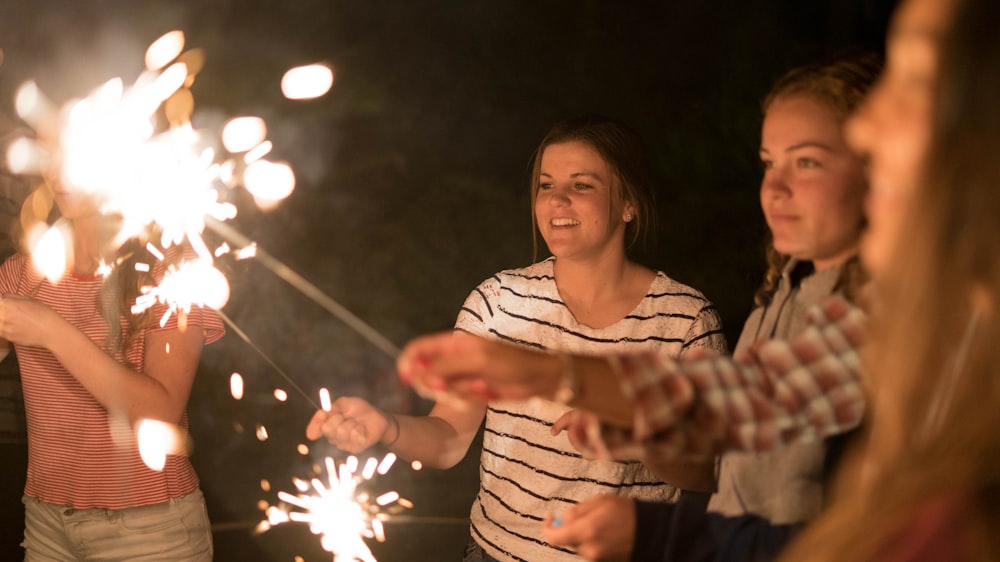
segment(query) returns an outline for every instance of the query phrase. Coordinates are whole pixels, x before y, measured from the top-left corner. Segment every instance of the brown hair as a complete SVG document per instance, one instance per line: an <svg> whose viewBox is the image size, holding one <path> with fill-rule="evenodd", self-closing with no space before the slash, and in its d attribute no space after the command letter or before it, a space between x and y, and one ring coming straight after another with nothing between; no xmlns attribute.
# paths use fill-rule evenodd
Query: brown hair
<svg viewBox="0 0 1000 562"><path fill-rule="evenodd" d="M633 219L625 225L626 248L630 248L639 240L646 241L651 237L655 228L655 205L654 182L646 146L641 137L623 122L596 114L586 114L561 121L553 126L544 137L534 153L530 184L532 225L533 229L533 261L538 257L538 228L535 215L535 205L538 192L543 152L549 145L575 141L584 142L597 151L608 166L618 187L618 196L633 207Z"/></svg>
<svg viewBox="0 0 1000 562"><path fill-rule="evenodd" d="M880 58L872 53L845 55L827 62L798 67L789 71L777 80L762 102L762 112L764 116L776 100L798 96L808 97L821 103L832 111L838 122L844 123L849 115L862 101L876 80L881 68ZM771 301L780 281L782 272L791 257L775 251L768 233L766 255L767 269L763 283L753 296L756 306L765 306ZM858 260L854 258L846 263L837 282L836 289L851 298L866 278Z"/></svg>

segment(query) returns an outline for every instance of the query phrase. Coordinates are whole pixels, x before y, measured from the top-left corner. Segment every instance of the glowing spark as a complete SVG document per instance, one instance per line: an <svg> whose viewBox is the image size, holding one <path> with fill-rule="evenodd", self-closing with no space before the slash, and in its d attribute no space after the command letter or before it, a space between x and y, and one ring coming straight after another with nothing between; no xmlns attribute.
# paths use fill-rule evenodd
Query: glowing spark
<svg viewBox="0 0 1000 562"><path fill-rule="evenodd" d="M418 460L415 460L411 462L411 466L412 470L417 471L421 470L423 467L422 463Z"/></svg>
<svg viewBox="0 0 1000 562"><path fill-rule="evenodd" d="M144 463L152 470L162 471L165 465L167 455L174 454L182 451L183 437L181 431L173 425L158 420L143 419L137 425L137 437L140 456Z"/></svg>
<svg viewBox="0 0 1000 562"><path fill-rule="evenodd" d="M256 429L256 436L258 440L262 441L266 441L269 436L265 426L261 424L257 424Z"/></svg>
<svg viewBox="0 0 1000 562"><path fill-rule="evenodd" d="M253 195L258 206L265 207L275 204L290 195L295 186L295 174L287 163L275 163L265 160L259 160L247 166L244 176L245 187Z"/></svg>
<svg viewBox="0 0 1000 562"><path fill-rule="evenodd" d="M385 475L390 469L397 458L397 456L393 453L388 453L382 460L379 464L377 471L380 475Z"/></svg>
<svg viewBox="0 0 1000 562"><path fill-rule="evenodd" d="M325 457L326 483L316 477L307 482L300 479L292 479L299 494L277 491L278 498L287 505L299 509L294 511L286 507L270 506L265 509L266 520L261 521L257 528L262 531L286 522L307 523L311 532L321 537L321 546L334 555L334 560L341 559L350 561L377 562L363 539L385 540L383 521L391 517L382 509L394 503L401 504L405 500L395 491L384 492L374 500L367 491L359 490L359 486L370 481L375 472L366 470L357 475L358 459L352 455L338 467L332 458ZM384 464L371 457L365 462L365 467Z"/></svg>
<svg viewBox="0 0 1000 562"><path fill-rule="evenodd" d="M294 100L313 99L326 94L332 86L334 78L333 72L328 66L320 64L314 64L292 68L287 71L281 80L281 89L286 98Z"/></svg>
<svg viewBox="0 0 1000 562"><path fill-rule="evenodd" d="M271 487L270 482L266 479L261 479L260 484L261 489L266 492L270 491Z"/></svg>
<svg viewBox="0 0 1000 562"><path fill-rule="evenodd" d="M281 402L285 402L288 398L287 392L281 389L275 389L273 394L276 400Z"/></svg>
<svg viewBox="0 0 1000 562"><path fill-rule="evenodd" d="M65 274L68 260L68 253L67 242L61 228L57 225L47 228L41 224L37 224L28 238L37 240L31 245L32 262L38 271L54 284Z"/></svg>
<svg viewBox="0 0 1000 562"><path fill-rule="evenodd" d="M183 49L185 41L184 33L178 29L165 34L152 43L147 49L145 57L145 63L147 70L154 71L161 69L179 56Z"/></svg>
<svg viewBox="0 0 1000 562"><path fill-rule="evenodd" d="M296 448L299 453L304 456L309 454L309 449L307 445L306 444L302 444L300 443Z"/></svg>
<svg viewBox="0 0 1000 562"><path fill-rule="evenodd" d="M273 149L273 143L270 141L264 141L248 152L244 156L244 163L250 164L259 160L268 154Z"/></svg>
<svg viewBox="0 0 1000 562"><path fill-rule="evenodd" d="M132 308L132 312L137 314L160 302L168 304L168 312L189 312L194 305L205 306L220 310L227 302L230 294L228 281L222 273L215 267L210 259L198 259L196 260L183 262L177 267L171 265L157 287L149 286L143 288L143 294L136 299L136 303Z"/></svg>
<svg viewBox="0 0 1000 562"><path fill-rule="evenodd" d="M57 185L94 199L102 213L120 216L122 225L114 240L118 245L133 237L146 237L165 249L188 242L202 259L192 264L179 264L137 301L132 312L139 313L158 302L167 304L171 312L188 311L194 305L221 308L229 298L228 282L211 264L214 258L201 237L207 220L224 221L236 217L236 206L222 199L223 189L245 186L249 171L255 199L271 207L294 190L294 173L288 164L260 160L271 148L262 118L234 118L222 137L230 152L216 151L211 135L194 129L189 120L194 104L189 87L205 61L198 49L186 51L184 32L175 29L154 41L145 52L146 70L129 86L118 76L107 81L82 98L69 101L61 110L56 110L33 81L22 85L15 96L16 113L39 132L40 141L24 138L11 143L5 158L16 173L48 173ZM65 268L56 257L47 258L46 276L55 281ZM238 161L236 154L254 150L257 158L250 166ZM57 246L54 234L47 237L45 249L54 251ZM150 251L161 261L164 254L150 245Z"/></svg>
<svg viewBox="0 0 1000 562"><path fill-rule="evenodd" d="M36 143L28 139L21 138L12 142L8 148L7 157L8 166L13 173L20 174L38 170L41 169L41 153Z"/></svg>
<svg viewBox="0 0 1000 562"><path fill-rule="evenodd" d="M236 259L239 260L247 259L255 257L257 253L257 248L256 243L252 243L240 249L236 253Z"/></svg>
<svg viewBox="0 0 1000 562"><path fill-rule="evenodd" d="M322 410L326 411L330 411L332 407L330 394L329 390L325 388L321 388L319 391L320 402Z"/></svg>
<svg viewBox="0 0 1000 562"><path fill-rule="evenodd" d="M242 377L240 374L233 372L230 378L230 388L231 394L235 400L241 400L244 394L244 382Z"/></svg>
<svg viewBox="0 0 1000 562"><path fill-rule="evenodd" d="M238 117L230 120L224 125L222 135L223 146L231 153L240 153L249 151L266 140L266 125L263 119L256 117Z"/></svg>

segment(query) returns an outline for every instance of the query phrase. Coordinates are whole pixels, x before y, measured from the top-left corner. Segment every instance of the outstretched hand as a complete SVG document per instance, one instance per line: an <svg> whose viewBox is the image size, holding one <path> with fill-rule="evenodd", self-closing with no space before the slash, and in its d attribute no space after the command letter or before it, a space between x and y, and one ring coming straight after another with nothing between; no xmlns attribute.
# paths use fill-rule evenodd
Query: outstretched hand
<svg viewBox="0 0 1000 562"><path fill-rule="evenodd" d="M466 401L485 402L498 398L514 400L526 399L535 396L550 398L557 389L562 372L562 362L557 356L525 349L461 332L448 332L421 337L410 342L403 350L397 362L398 370L402 379L423 395L431 398L456 397Z"/></svg>
<svg viewBox="0 0 1000 562"><path fill-rule="evenodd" d="M358 453L372 446L381 440L391 425L388 415L361 398L353 397L341 397L332 402L330 411L320 409L316 412L307 426L306 435L311 441L325 436L329 443L347 452Z"/></svg>

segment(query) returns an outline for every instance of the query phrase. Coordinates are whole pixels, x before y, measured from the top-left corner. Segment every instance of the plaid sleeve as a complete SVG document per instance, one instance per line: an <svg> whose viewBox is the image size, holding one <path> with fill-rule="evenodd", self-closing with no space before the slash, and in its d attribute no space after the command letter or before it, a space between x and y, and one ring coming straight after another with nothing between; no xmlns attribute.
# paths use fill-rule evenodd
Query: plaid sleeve
<svg viewBox="0 0 1000 562"><path fill-rule="evenodd" d="M864 338L865 314L842 298L833 297L809 311L807 329L790 341L774 340L762 342L734 359L719 356L681 362L649 354L612 357L624 393L634 404L634 426L630 431L605 425L587 432L586 445L595 456L607 458L669 458L683 455L706 456L729 450L766 451L798 441L806 441L846 431L859 424L865 408L859 351Z"/></svg>

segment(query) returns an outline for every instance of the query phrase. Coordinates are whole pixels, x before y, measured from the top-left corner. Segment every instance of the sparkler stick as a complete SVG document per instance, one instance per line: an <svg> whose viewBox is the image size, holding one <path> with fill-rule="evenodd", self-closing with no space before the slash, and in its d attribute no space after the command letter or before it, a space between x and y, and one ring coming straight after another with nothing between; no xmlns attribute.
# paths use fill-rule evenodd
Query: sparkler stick
<svg viewBox="0 0 1000 562"><path fill-rule="evenodd" d="M384 353L390 358L394 359L400 354L400 349L388 339L345 307L282 262L258 247L255 258L274 273L333 315ZM236 246L248 246L255 243L228 225L211 217L205 217L205 225Z"/></svg>
<svg viewBox="0 0 1000 562"><path fill-rule="evenodd" d="M317 409L321 408L312 397L301 388L295 381L262 350L252 340L252 339L221 310L216 311L222 320L252 349L263 359L296 391L300 394L313 406Z"/></svg>

